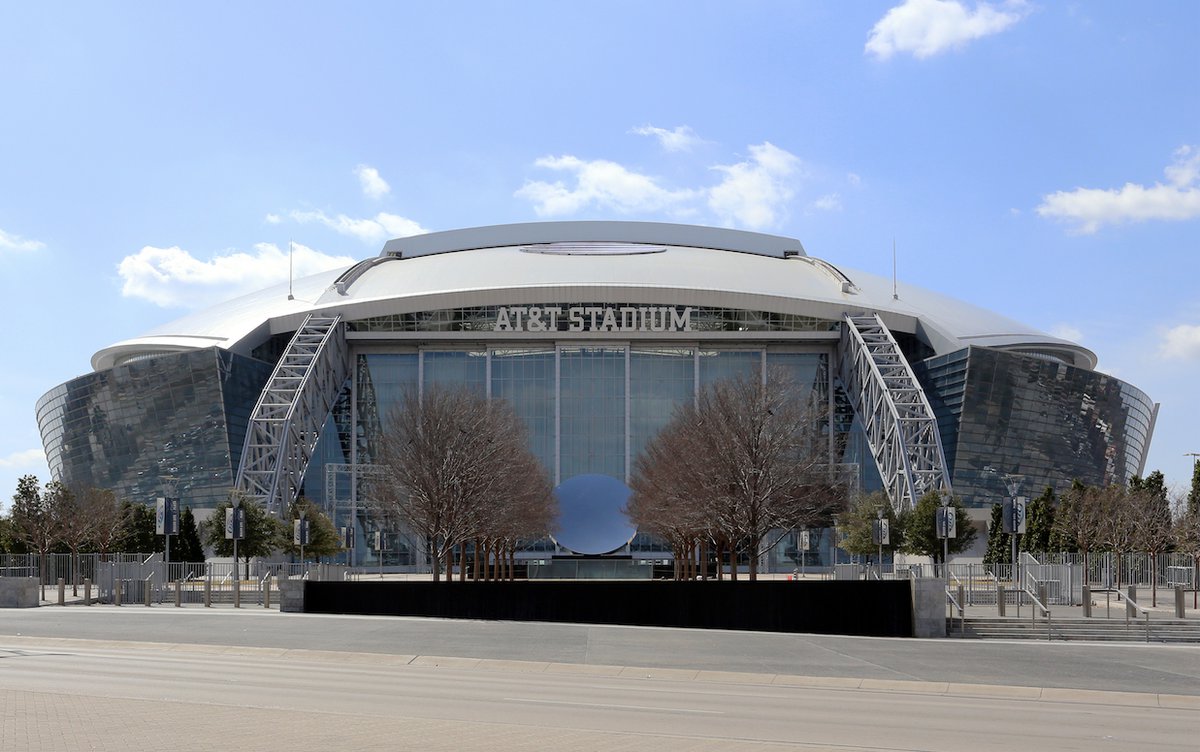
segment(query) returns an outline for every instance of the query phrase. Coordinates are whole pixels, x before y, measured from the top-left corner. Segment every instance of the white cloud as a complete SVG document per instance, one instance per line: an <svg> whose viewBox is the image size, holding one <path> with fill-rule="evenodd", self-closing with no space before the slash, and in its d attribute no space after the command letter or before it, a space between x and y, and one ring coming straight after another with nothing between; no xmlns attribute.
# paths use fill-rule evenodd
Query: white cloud
<svg viewBox="0 0 1200 752"><path fill-rule="evenodd" d="M377 169L369 166L360 164L353 171L358 178L364 195L372 199L379 199L386 195L390 192L390 186L380 175Z"/></svg>
<svg viewBox="0 0 1200 752"><path fill-rule="evenodd" d="M332 218L320 210L308 211L293 210L289 215L291 219L300 223L317 222L341 234L355 237L367 243L374 243L393 238L423 234L429 231L415 221L390 213L380 212L373 218L353 218L341 213Z"/></svg>
<svg viewBox="0 0 1200 752"><path fill-rule="evenodd" d="M1045 196L1036 210L1040 216L1074 223L1074 231L1086 234L1095 233L1102 225L1151 220L1187 220L1200 217L1200 148L1186 145L1175 151L1173 164L1163 169L1168 183L1155 183L1152 187L1127 182L1121 189L1101 189L1079 188L1072 191L1059 191Z"/></svg>
<svg viewBox="0 0 1200 752"><path fill-rule="evenodd" d="M653 136L657 138L661 147L667 152L685 152L690 151L696 146L705 143L689 126L683 125L671 130L648 125L632 129L633 133L640 135Z"/></svg>
<svg viewBox="0 0 1200 752"><path fill-rule="evenodd" d="M961 49L971 41L1004 31L1020 21L1025 13L1025 3L1020 0L1010 0L999 6L980 2L972 12L958 0L907 0L903 4L890 9L871 29L864 51L884 61L899 53L909 53L918 58L926 58L954 49Z"/></svg>
<svg viewBox="0 0 1200 752"><path fill-rule="evenodd" d="M717 165L709 168L722 176L718 184L706 187L676 189L662 185L658 179L607 160L586 161L570 155L539 158L535 167L567 173L574 179L567 181L528 181L515 192L515 196L531 201L538 216L560 216L574 214L591 207L627 214L666 213L673 217L691 217L706 207L719 221L727 225L761 229L775 225L788 201L793 197L792 179L801 164L799 158L767 142L749 147L750 159L731 165Z"/></svg>
<svg viewBox="0 0 1200 752"><path fill-rule="evenodd" d="M1052 327L1049 332L1053 336L1074 342L1078 344L1082 343L1084 335L1082 331L1076 327L1065 323L1061 323Z"/></svg>
<svg viewBox="0 0 1200 752"><path fill-rule="evenodd" d="M798 170L800 159L768 142L750 147L751 159L731 165L713 167L724 175L722 182L709 190L708 207L726 224L761 229L775 225L782 210L793 195L790 178Z"/></svg>
<svg viewBox="0 0 1200 752"><path fill-rule="evenodd" d="M265 217L265 221L269 224L279 224L283 222L283 217L277 214L272 213L268 213Z"/></svg>
<svg viewBox="0 0 1200 752"><path fill-rule="evenodd" d="M815 209L826 211L838 211L842 209L841 196L835 192L821 197L816 200L813 205Z"/></svg>
<svg viewBox="0 0 1200 752"><path fill-rule="evenodd" d="M572 175L575 181L569 186L563 182L528 181L514 195L532 202L538 216L560 216L577 212L590 205L594 205L622 213L664 211L683 204L695 198L696 192L688 190L671 190L660 186L655 178L632 171L617 163L605 160L586 161L570 155L557 157L544 157L537 160L535 166Z"/></svg>
<svg viewBox="0 0 1200 752"><path fill-rule="evenodd" d="M1160 354L1167 359L1200 360L1200 325L1190 325L1183 324L1174 327L1166 331L1160 344Z"/></svg>
<svg viewBox="0 0 1200 752"><path fill-rule="evenodd" d="M124 258L118 265L118 274L123 281L122 296L143 299L164 307L196 308L287 281L289 272L289 259L287 250L268 243L254 245L255 253L232 252L206 260L198 259L179 247L161 248L146 246L137 253ZM356 259L344 256L330 256L300 244L292 244L292 270L297 278L352 264Z"/></svg>
<svg viewBox="0 0 1200 752"><path fill-rule="evenodd" d="M27 240L17 235L8 233L0 228L0 251L4 250L23 251L35 251L44 248L45 244L39 241L33 240Z"/></svg>
<svg viewBox="0 0 1200 752"><path fill-rule="evenodd" d="M46 467L46 457L43 449L37 448L18 451L5 456L0 456L0 468L7 470L31 470Z"/></svg>
<svg viewBox="0 0 1200 752"><path fill-rule="evenodd" d="M851 172L846 175L847 183L853 187L857 187L861 185L862 177L855 173Z"/></svg>

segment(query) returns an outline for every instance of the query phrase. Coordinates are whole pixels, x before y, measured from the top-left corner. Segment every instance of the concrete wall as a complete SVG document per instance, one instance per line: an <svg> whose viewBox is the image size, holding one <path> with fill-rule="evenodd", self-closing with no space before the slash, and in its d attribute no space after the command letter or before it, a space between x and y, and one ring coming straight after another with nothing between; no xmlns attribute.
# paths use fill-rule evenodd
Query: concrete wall
<svg viewBox="0 0 1200 752"><path fill-rule="evenodd" d="M280 612L289 613L304 613L304 594L305 580L297 578L277 579Z"/></svg>
<svg viewBox="0 0 1200 752"><path fill-rule="evenodd" d="M946 637L947 631L945 581L937 578L919 578L911 580L912 593L913 636L919 638Z"/></svg>
<svg viewBox="0 0 1200 752"><path fill-rule="evenodd" d="M0 608L21 608L36 607L40 606L41 590L38 578L0 577Z"/></svg>

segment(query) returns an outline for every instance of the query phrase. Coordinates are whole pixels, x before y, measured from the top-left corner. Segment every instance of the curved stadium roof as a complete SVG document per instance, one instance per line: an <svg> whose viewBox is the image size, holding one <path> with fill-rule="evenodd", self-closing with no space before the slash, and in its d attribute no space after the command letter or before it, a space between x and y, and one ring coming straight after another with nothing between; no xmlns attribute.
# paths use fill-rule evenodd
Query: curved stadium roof
<svg viewBox="0 0 1200 752"><path fill-rule="evenodd" d="M847 312L877 311L891 329L916 334L940 354L974 344L1049 356L1086 369L1095 368L1096 355L1078 344L1052 336L986 310L928 290L899 283L893 298L893 281L885 277L837 267L807 255L799 241L784 237L716 228L641 222L553 222L494 226L435 233L389 241L380 255L354 265L294 281L291 300L285 283L180 318L143 335L105 347L91 358L97 371L144 356L215 346L246 353L272 334L294 331L311 311L339 312L348 320L399 313L470 306L578 302L606 302L716 306L839 319Z"/></svg>

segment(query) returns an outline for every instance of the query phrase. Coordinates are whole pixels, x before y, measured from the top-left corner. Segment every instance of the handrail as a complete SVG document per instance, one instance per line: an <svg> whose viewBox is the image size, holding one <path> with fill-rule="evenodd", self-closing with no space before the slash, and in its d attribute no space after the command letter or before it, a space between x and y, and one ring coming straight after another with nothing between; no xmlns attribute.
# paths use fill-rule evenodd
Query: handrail
<svg viewBox="0 0 1200 752"><path fill-rule="evenodd" d="M1034 592L1027 589L1025 591L1029 596L1032 602L1038 606L1042 611L1047 621L1047 638L1049 642L1052 638L1051 632L1052 624L1052 619L1051 612L1048 608L1038 597ZM1035 624L1037 612L1031 608L1031 624Z"/></svg>
<svg viewBox="0 0 1200 752"><path fill-rule="evenodd" d="M951 591L950 587L946 586L946 594L951 604L957 609L960 622L960 633L965 630L965 611L962 604L959 603L958 600Z"/></svg>
<svg viewBox="0 0 1200 752"><path fill-rule="evenodd" d="M1130 622L1128 605L1143 615L1145 619L1145 628L1146 642L1150 642L1150 613L1148 609L1139 605L1138 603L1124 594L1118 589L1114 589L1119 602L1123 599L1127 605L1125 612L1126 622L1127 628Z"/></svg>

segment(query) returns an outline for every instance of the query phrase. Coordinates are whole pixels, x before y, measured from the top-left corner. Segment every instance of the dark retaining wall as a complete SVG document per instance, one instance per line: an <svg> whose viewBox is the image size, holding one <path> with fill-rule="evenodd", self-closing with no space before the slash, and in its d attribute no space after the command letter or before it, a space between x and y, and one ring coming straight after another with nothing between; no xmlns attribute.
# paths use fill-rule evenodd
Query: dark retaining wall
<svg viewBox="0 0 1200 752"><path fill-rule="evenodd" d="M710 582L550 581L502 582L305 582L304 611L310 613L413 616L494 620L637 625L878 636L913 636L912 592L908 581L829 581L809 582L767 581Z"/></svg>

